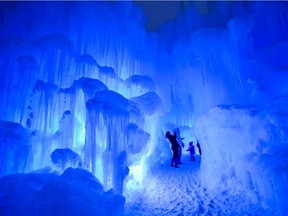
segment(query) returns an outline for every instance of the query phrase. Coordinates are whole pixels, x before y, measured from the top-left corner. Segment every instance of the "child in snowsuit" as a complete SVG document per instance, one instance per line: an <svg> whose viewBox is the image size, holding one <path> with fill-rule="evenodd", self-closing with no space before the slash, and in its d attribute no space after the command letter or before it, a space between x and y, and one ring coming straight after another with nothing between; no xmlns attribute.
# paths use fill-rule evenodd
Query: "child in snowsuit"
<svg viewBox="0 0 288 216"><path fill-rule="evenodd" d="M193 145L193 141L191 142L189 142L189 146L187 150L188 151L190 152L190 161L195 161L195 146Z"/></svg>
<svg viewBox="0 0 288 216"><path fill-rule="evenodd" d="M175 163L175 168L176 168L180 167L177 165L179 164L178 161L179 148L178 143L175 136L173 135L168 131L166 133L166 137L169 141L171 144L171 148L173 152L173 154L171 162L171 166L174 166Z"/></svg>

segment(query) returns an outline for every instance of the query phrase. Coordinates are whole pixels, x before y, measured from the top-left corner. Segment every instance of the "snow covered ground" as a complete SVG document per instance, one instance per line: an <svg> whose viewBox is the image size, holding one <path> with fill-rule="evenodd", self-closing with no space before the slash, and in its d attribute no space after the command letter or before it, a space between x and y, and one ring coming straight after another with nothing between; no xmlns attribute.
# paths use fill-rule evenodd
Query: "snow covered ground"
<svg viewBox="0 0 288 216"><path fill-rule="evenodd" d="M201 176L200 167L200 157L196 155L196 162L190 161L189 155L185 154L183 157L183 164L177 169L168 165L170 164L161 165L154 167L149 178L145 179L143 184L143 188L136 192L127 196L126 201L125 215L129 216L142 215L148 216L155 215L208 215L268 215L248 194L235 185L234 190L229 190L223 185L219 185L218 190L209 190L207 183Z"/></svg>
<svg viewBox="0 0 288 216"><path fill-rule="evenodd" d="M67 168L63 174L59 176L47 170L42 170L41 172L26 174L14 174L6 176L0 179L0 215L12 216L33 215L51 215L55 216L72 215L78 216L81 215L89 216L87 215L136 216L136 215L143 216L164 215L168 216L193 215L259 215L263 216L268 215L278 215L267 211L262 208L260 203L253 193L243 189L240 185L235 184L234 187L227 187L227 182L217 185L216 189L210 189L207 184L213 180L206 181L201 175L201 158L197 154L195 162L190 161L190 157L186 152L182 159L183 164L178 168L170 167L169 162L152 167L150 174L144 180L140 189L130 192L124 192L124 196L114 194L113 190L104 191L102 186L94 176L89 172L83 169L79 169Z"/></svg>

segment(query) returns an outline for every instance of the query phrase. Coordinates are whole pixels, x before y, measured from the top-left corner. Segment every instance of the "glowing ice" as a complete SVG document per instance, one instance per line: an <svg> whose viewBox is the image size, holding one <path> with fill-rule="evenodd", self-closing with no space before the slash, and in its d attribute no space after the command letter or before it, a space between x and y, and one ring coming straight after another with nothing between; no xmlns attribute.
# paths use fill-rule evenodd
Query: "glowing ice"
<svg viewBox="0 0 288 216"><path fill-rule="evenodd" d="M287 213L287 207L284 201L287 178L284 171L286 166L286 110L281 107L286 104L287 80L287 61L288 21L287 2L193 2L155 32L146 33L145 18L140 8L132 2L89 2L1 2L0 63L0 104L1 133L1 154L3 167L1 175L41 168L50 164L50 155L55 149L70 148L85 160L84 165L96 175L106 188L113 187L118 194L125 190L125 183L132 191L148 173L153 163L165 162L170 158L163 132L179 127L186 142L199 139L203 149L201 169L202 177L213 177L219 173L221 182L233 190L235 181L240 184L265 207L276 210L276 214ZM14 166L10 170L6 154L12 147L11 156ZM19 158L16 147L25 148ZM285 95L278 101L273 101L277 95ZM10 138L10 132L20 139ZM237 107L230 104L242 104Z"/></svg>

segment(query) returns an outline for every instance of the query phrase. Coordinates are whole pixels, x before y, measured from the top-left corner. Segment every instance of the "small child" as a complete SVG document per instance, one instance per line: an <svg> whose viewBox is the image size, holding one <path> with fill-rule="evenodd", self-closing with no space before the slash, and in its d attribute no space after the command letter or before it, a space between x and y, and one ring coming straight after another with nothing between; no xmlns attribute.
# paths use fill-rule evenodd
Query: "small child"
<svg viewBox="0 0 288 216"><path fill-rule="evenodd" d="M187 150L188 151L190 152L190 161L195 161L195 146L193 145L193 141L191 142L189 142L189 146Z"/></svg>

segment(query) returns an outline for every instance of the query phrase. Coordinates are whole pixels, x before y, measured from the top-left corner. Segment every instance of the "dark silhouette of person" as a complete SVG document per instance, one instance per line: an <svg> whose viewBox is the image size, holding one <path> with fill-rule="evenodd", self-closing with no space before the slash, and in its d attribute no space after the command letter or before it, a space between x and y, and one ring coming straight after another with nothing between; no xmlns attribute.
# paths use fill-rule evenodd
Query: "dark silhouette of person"
<svg viewBox="0 0 288 216"><path fill-rule="evenodd" d="M176 136L171 134L168 130L166 133L166 137L169 141L171 144L171 148L173 152L173 155L171 161L171 166L174 166L176 168L180 167L178 165L178 161L179 147L178 143L176 139Z"/></svg>
<svg viewBox="0 0 288 216"><path fill-rule="evenodd" d="M188 151L190 152L190 161L195 161L195 146L193 145L193 141L191 141L190 143L189 141L189 146L187 150Z"/></svg>
<svg viewBox="0 0 288 216"><path fill-rule="evenodd" d="M181 138L180 134L180 130L179 128L175 128L173 131L174 133L175 138L176 136L176 140L178 143L178 164L184 164L181 161L182 152L182 148L184 148L184 143L181 141L185 138Z"/></svg>
<svg viewBox="0 0 288 216"><path fill-rule="evenodd" d="M200 157L202 153L200 144L199 143L197 139L197 144L196 145L198 149L200 155Z"/></svg>

